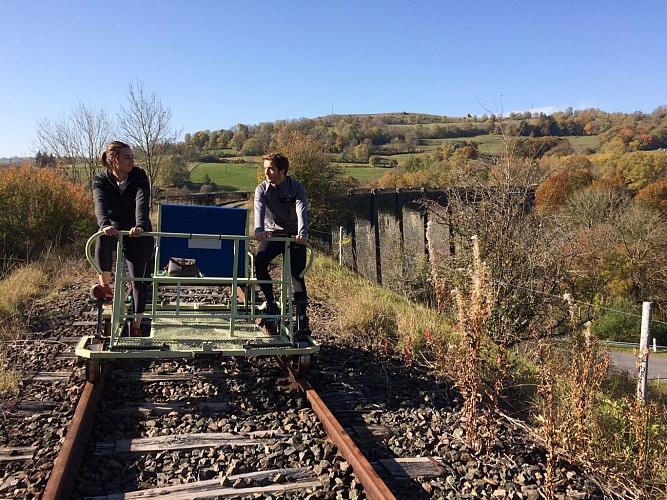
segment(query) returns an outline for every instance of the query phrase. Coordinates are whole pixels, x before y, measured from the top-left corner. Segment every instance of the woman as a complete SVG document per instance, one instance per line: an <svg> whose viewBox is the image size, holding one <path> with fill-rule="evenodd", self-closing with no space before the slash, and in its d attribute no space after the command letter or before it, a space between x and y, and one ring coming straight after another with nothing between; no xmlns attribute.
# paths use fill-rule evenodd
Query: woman
<svg viewBox="0 0 667 500"><path fill-rule="evenodd" d="M149 270L148 264L153 252L154 241L152 237L142 237L143 233L152 229L149 217L150 197L150 190L147 176L143 169L134 166L132 149L125 143L118 141L112 141L101 155L101 164L107 169L94 178L92 185L95 211L100 230L105 233L96 241L95 252L95 260L102 272L99 277L99 284L94 286L90 293L97 299L111 299L113 294L110 286L113 252L117 245L118 230L129 230L129 237L123 236L123 252L130 278L147 278ZM135 314L139 315L145 311L147 292L146 282L132 280L132 289ZM134 317L129 336L141 336L141 317Z"/></svg>

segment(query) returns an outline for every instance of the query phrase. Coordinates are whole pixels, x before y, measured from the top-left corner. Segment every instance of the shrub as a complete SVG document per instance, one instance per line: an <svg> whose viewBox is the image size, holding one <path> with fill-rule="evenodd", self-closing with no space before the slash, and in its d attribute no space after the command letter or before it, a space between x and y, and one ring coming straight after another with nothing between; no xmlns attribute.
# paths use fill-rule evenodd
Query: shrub
<svg viewBox="0 0 667 500"><path fill-rule="evenodd" d="M87 237L96 229L91 195L81 185L72 183L64 176L53 170L33 167L25 165L21 167L12 167L0 170L0 257L5 271L15 260L27 260L37 258L45 250L53 246L61 246L69 242L79 241L83 237Z"/></svg>
<svg viewBox="0 0 667 500"><path fill-rule="evenodd" d="M610 306L593 324L591 331L594 335L601 339L621 342L638 343L640 339L641 327L641 310L630 302L623 299L619 299ZM667 345L667 326L663 323L652 322L650 332L651 338L655 338L658 345Z"/></svg>

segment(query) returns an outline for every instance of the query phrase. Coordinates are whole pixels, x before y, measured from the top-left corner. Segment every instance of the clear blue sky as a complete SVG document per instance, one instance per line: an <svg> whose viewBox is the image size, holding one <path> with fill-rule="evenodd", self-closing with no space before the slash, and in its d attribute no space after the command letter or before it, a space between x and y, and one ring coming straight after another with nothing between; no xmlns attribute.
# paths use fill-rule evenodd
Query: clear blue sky
<svg viewBox="0 0 667 500"><path fill-rule="evenodd" d="M115 115L126 102L129 83L139 80L172 111L172 126L183 133L228 128L238 123L248 124L335 114L377 113L403 111L456 116L531 110L548 112L592 107L611 112L650 112L667 102L667 1L630 2L626 0L545 2L502 0L480 1L263 0L203 1L0 0L0 157L36 153L36 122L69 114L81 102Z"/></svg>

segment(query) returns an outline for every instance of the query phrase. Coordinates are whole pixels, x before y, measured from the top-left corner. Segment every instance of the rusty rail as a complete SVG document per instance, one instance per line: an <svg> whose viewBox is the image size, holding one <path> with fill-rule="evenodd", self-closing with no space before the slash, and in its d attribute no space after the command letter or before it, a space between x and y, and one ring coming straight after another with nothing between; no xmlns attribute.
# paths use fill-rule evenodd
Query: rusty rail
<svg viewBox="0 0 667 500"><path fill-rule="evenodd" d="M298 377L288 368L289 376L292 382L300 391L304 393L316 415L317 415L329 437L337 447L339 452L352 467L356 476L363 487L365 492L370 499L377 500L396 499L374 469L313 388L305 377Z"/></svg>
<svg viewBox="0 0 667 500"><path fill-rule="evenodd" d="M42 497L43 500L63 500L71 497L83 457L84 444L88 438L94 420L96 407L103 391L110 366L104 363L101 370L100 381L94 384L87 381L78 403L59 453L56 459ZM305 377L298 377L287 367L292 382L306 397L329 437L337 447L339 452L352 467L368 498L375 500L396 500L394 496L331 412Z"/></svg>
<svg viewBox="0 0 667 500"><path fill-rule="evenodd" d="M56 459L42 497L43 500L62 500L70 498L74 487L74 483L79 471L83 457L84 446L94 422L96 407L104 388L105 381L109 372L109 364L103 364L100 379L96 384L87 381L76 408L59 453Z"/></svg>

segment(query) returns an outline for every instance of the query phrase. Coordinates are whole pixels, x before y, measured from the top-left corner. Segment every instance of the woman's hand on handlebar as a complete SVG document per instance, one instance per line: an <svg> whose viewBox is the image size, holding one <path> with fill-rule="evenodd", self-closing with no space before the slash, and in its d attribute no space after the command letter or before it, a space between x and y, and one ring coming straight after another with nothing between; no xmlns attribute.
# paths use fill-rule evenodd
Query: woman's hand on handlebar
<svg viewBox="0 0 667 500"><path fill-rule="evenodd" d="M101 231L107 236L117 236L117 231L115 227L116 226L110 225L109 226L105 226L101 228Z"/></svg>

